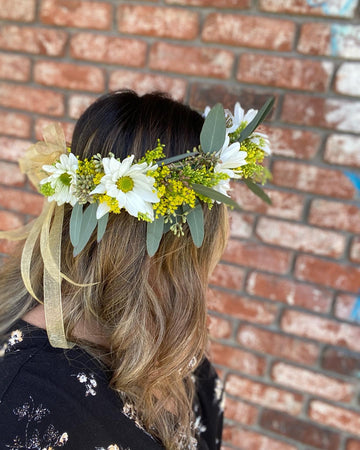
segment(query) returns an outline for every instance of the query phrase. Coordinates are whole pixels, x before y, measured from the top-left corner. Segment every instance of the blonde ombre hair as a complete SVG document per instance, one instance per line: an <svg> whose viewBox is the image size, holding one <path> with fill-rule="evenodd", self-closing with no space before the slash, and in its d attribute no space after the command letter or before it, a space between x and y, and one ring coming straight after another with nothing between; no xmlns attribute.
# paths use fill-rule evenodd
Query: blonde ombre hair
<svg viewBox="0 0 360 450"><path fill-rule="evenodd" d="M86 285L82 287L63 281L62 289L64 322L67 340L74 342L99 359L111 373L111 387L121 395L123 399L132 403L144 428L162 442L167 450L185 448L184 443L195 434L191 425L194 384L192 380L193 361L201 362L207 347L206 298L208 278L225 246L227 234L227 215L224 205L214 204L210 212L204 205L205 238L200 249L194 246L188 227L184 226L184 236L176 237L170 232L165 234L155 255L150 258L146 250L146 223L124 213L110 215L106 233L99 244L94 235L80 254L74 259L68 232L71 208L66 205L62 236L61 270L74 281ZM150 94L140 97L129 90L103 96L87 109L76 125L71 148L73 153L84 159L98 153L106 156L111 150L119 159L133 153L138 159L160 139L164 145L167 156L181 154L199 144L199 137L203 119L199 114L187 107L158 94ZM16 253L4 266L0 275L0 333L4 334L18 319L38 304L26 291L20 275L20 253ZM107 342L106 348L76 336L76 326L80 323L94 323ZM31 274L34 291L38 298L42 298L43 265L38 244L34 251Z"/></svg>

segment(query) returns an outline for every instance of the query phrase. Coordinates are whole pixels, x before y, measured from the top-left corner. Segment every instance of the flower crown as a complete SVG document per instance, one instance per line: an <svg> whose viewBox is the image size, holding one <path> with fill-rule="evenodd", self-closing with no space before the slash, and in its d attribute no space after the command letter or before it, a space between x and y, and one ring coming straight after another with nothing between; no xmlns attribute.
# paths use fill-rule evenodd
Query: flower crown
<svg viewBox="0 0 360 450"><path fill-rule="evenodd" d="M245 114L239 103L235 105L234 115L219 104L211 109L207 107L204 114L205 119L200 136L200 146L175 157L165 158L164 146L159 139L156 148L147 151L141 159L136 160L133 154L121 160L111 153L104 157L98 154L88 159L82 160L72 153L70 146L51 164L42 165L42 173L48 175L40 180L39 191L51 201L55 201L59 205L67 203L73 206L70 222L70 236L74 249L74 257L82 251L97 225L97 241L101 240L106 229L109 213L119 214L124 210L141 220L148 222L147 229L147 250L150 256L154 255L159 245L163 233L171 231L176 235L183 235L183 224L188 224L194 244L199 247L203 241L204 233L202 201L210 210L215 201L239 209L239 205L229 197L230 179L242 179L250 189L266 201L270 200L256 182L264 183L269 177L269 172L261 164L265 156L270 153L269 142L267 135L255 131L272 107L273 99L269 99L259 112L252 109Z"/></svg>

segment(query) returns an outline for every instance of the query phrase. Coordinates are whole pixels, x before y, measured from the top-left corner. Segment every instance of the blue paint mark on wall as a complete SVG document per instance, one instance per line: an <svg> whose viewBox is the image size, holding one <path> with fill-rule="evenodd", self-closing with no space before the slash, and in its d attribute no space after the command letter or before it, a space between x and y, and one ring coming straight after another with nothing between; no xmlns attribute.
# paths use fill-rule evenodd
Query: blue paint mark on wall
<svg viewBox="0 0 360 450"><path fill-rule="evenodd" d="M312 0L306 0L309 7L321 8L324 14L331 15L347 16L351 16L357 5L357 0L343 0L343 4L339 5L335 2L330 0L326 1Z"/></svg>
<svg viewBox="0 0 360 450"><path fill-rule="evenodd" d="M354 304L352 311L351 311L349 319L355 321L360 322L360 296L358 296Z"/></svg>
<svg viewBox="0 0 360 450"><path fill-rule="evenodd" d="M359 195L360 193L360 175L351 172L345 171L344 173L347 177L352 183L358 192Z"/></svg>

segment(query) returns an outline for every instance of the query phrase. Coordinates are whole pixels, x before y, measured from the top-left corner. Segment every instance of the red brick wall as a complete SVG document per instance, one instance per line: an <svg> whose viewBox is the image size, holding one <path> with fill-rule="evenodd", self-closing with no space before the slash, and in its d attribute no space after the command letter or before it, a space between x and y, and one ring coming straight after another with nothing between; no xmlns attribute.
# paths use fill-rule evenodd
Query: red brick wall
<svg viewBox="0 0 360 450"><path fill-rule="evenodd" d="M276 106L266 126L272 139L273 157L270 164L274 180L265 188L272 199L272 206L266 206L239 184L234 187L234 196L243 206L245 212L232 214L231 238L222 262L213 275L210 296L210 326L213 339L212 356L227 384L226 425L223 449L267 450L320 449L360 450L359 380L360 376L360 302L357 298L360 287L360 169L360 33L358 0L166 0L150 1L0 0L0 16L3 20L0 35L0 228L6 229L18 226L40 211L42 201L18 170L16 161L30 143L40 136L43 125L54 120L62 122L70 139L74 122L86 105L104 91L127 87L143 92L155 89L164 90L200 109L221 100L229 108L239 99L245 107L259 107L270 94L276 96ZM12 246L1 240L0 252L7 254Z"/></svg>

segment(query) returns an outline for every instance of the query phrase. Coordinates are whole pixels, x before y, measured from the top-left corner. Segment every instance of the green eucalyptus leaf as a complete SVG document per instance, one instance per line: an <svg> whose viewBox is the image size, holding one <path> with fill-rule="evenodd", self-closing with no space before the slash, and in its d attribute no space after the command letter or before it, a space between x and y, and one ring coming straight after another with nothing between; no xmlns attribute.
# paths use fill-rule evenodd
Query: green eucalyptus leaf
<svg viewBox="0 0 360 450"><path fill-rule="evenodd" d="M274 97L270 97L272 98L269 98L258 112L254 118L244 129L240 134L239 139L238 137L238 142L242 142L243 141L250 136L250 135L266 117L271 110L273 106L274 102Z"/></svg>
<svg viewBox="0 0 360 450"><path fill-rule="evenodd" d="M191 186L194 191L199 194L203 195L216 201L218 201L234 208L234 209L241 210L241 209L240 205L229 197L224 195L217 191L209 187L203 185L197 184L192 184Z"/></svg>
<svg viewBox="0 0 360 450"><path fill-rule="evenodd" d="M243 179L244 182L250 190L268 204L271 204L271 200L270 198L264 191L261 187L249 179Z"/></svg>
<svg viewBox="0 0 360 450"><path fill-rule="evenodd" d="M100 242L106 230L107 225L109 216L109 213L106 213L106 214L99 219L98 218L97 237L97 242Z"/></svg>
<svg viewBox="0 0 360 450"><path fill-rule="evenodd" d="M80 235L79 240L77 245L74 249L73 255L76 256L82 251L88 242L97 224L96 212L97 210L97 203L93 203L88 206L84 212L80 231Z"/></svg>
<svg viewBox="0 0 360 450"><path fill-rule="evenodd" d="M217 103L211 110L205 119L201 132L200 137L200 141L202 150L206 153L212 153L216 152L221 149L225 141L226 131L226 122L224 110L221 104Z"/></svg>
<svg viewBox="0 0 360 450"><path fill-rule="evenodd" d="M158 161L158 164L165 165L173 163L187 158L193 156L198 155L198 152L188 152L190 153L185 153L183 154L171 157L161 160Z"/></svg>
<svg viewBox="0 0 360 450"><path fill-rule="evenodd" d="M193 242L196 247L200 247L202 245L204 237L204 218L202 206L199 202L194 208L190 208L188 205L184 205L183 208L184 212L189 211L186 217L187 223L188 223Z"/></svg>
<svg viewBox="0 0 360 450"><path fill-rule="evenodd" d="M73 207L70 219L70 239L73 246L73 248L77 246L79 241L82 221L83 217L83 205L82 205L77 202Z"/></svg>
<svg viewBox="0 0 360 450"><path fill-rule="evenodd" d="M163 234L164 224L164 216L160 216L152 222L147 222L147 242L146 240L147 247L147 251L150 257L154 255L158 249Z"/></svg>

